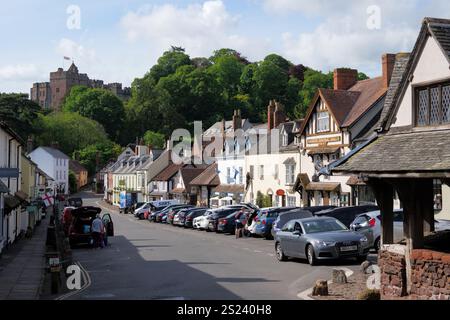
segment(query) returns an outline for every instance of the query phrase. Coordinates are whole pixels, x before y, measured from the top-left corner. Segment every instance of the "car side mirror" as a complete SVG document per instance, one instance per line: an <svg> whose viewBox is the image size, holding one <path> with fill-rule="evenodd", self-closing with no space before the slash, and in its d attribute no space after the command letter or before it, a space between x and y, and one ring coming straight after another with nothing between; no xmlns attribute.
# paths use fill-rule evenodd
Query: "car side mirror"
<svg viewBox="0 0 450 320"><path fill-rule="evenodd" d="M293 230L293 235L297 236L301 236L302 234L299 230L295 230L294 232Z"/></svg>

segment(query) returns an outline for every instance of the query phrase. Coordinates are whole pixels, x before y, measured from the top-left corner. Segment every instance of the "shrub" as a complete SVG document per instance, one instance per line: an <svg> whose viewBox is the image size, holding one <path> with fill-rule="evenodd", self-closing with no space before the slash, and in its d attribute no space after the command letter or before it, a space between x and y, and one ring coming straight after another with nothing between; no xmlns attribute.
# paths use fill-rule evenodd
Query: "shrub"
<svg viewBox="0 0 450 320"><path fill-rule="evenodd" d="M379 300L381 299L380 292L379 290L373 289L367 289L358 294L357 299L360 300Z"/></svg>

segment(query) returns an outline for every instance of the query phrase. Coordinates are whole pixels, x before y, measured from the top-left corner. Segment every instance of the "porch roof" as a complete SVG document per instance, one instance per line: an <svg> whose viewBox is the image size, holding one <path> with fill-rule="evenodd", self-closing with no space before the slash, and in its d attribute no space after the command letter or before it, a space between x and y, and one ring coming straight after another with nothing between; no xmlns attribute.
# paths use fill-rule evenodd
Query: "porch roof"
<svg viewBox="0 0 450 320"><path fill-rule="evenodd" d="M169 192L172 194L181 194L187 191L186 190L185 188L176 188L174 189L173 189Z"/></svg>
<svg viewBox="0 0 450 320"><path fill-rule="evenodd" d="M313 147L309 149L308 154L308 155L323 154L333 154L340 150L340 146L327 146L325 147Z"/></svg>
<svg viewBox="0 0 450 320"><path fill-rule="evenodd" d="M331 192L336 191L340 189L340 183L338 182L310 182L306 187L305 189L308 191L324 191Z"/></svg>
<svg viewBox="0 0 450 320"><path fill-rule="evenodd" d="M214 190L215 192L228 193L244 193L245 191L245 186L241 184L219 184Z"/></svg>
<svg viewBox="0 0 450 320"><path fill-rule="evenodd" d="M342 173L355 173L364 174L368 176L380 176L384 174L423 177L450 177L450 141L450 130L438 130L386 135L380 136L362 149L346 159L346 161L332 169L333 172Z"/></svg>

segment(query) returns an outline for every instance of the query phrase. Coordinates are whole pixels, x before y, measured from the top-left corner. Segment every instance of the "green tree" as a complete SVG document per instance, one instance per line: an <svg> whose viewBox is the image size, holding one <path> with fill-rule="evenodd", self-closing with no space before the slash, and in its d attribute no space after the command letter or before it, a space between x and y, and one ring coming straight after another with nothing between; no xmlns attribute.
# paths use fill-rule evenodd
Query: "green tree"
<svg viewBox="0 0 450 320"><path fill-rule="evenodd" d="M44 116L40 115L41 125L41 132L37 138L38 145L50 145L55 142L58 142L61 150L66 154L71 155L73 151L81 149L89 145L97 143L106 143L108 140L107 136L102 126L94 120L84 117L77 113L72 113L68 112L64 113L54 113Z"/></svg>
<svg viewBox="0 0 450 320"><path fill-rule="evenodd" d="M189 55L185 54L184 49L180 48L172 47L172 49L163 53L163 55L158 59L157 64L152 67L148 75L145 75L152 77L157 83L161 77L165 77L171 74L175 73L176 70L181 66L187 65L191 65L191 61Z"/></svg>
<svg viewBox="0 0 450 320"><path fill-rule="evenodd" d="M122 100L108 90L98 88L92 89L84 87L75 86L67 97L63 106L63 111L68 112L77 112L84 116L96 121L102 124L110 138L116 141L119 137L120 133L122 129L125 116L124 106Z"/></svg>
<svg viewBox="0 0 450 320"><path fill-rule="evenodd" d="M68 181L69 179L69 191L72 195L73 194L77 192L78 192L77 182L76 178L76 174L71 170L69 170Z"/></svg>
<svg viewBox="0 0 450 320"><path fill-rule="evenodd" d="M12 94L0 93L0 120L3 121L19 134L25 141L29 135L38 134L40 129L39 122L39 116L42 112L40 106L34 102L28 99L27 94L18 94L14 93Z"/></svg>
<svg viewBox="0 0 450 320"><path fill-rule="evenodd" d="M114 159L121 153L123 148L121 146L110 141L104 141L85 146L86 147L76 150L72 153L72 157L78 160L88 171L89 175L93 175L96 171L101 169L109 160ZM98 160L98 166L96 165Z"/></svg>
<svg viewBox="0 0 450 320"><path fill-rule="evenodd" d="M301 110L297 110L298 114L304 116L307 109L311 103L316 93L318 88L333 88L333 73L331 72L325 74L319 71L311 70L313 69L308 69L305 73L305 78L302 89L300 92L301 102Z"/></svg>
<svg viewBox="0 0 450 320"><path fill-rule="evenodd" d="M161 149L163 148L165 143L165 139L164 135L150 130L148 130L144 135L144 142L148 145L152 146L152 147L157 149Z"/></svg>
<svg viewBox="0 0 450 320"><path fill-rule="evenodd" d="M370 78L365 74L366 73L361 72L359 72L358 75L358 81L360 81L365 80Z"/></svg>

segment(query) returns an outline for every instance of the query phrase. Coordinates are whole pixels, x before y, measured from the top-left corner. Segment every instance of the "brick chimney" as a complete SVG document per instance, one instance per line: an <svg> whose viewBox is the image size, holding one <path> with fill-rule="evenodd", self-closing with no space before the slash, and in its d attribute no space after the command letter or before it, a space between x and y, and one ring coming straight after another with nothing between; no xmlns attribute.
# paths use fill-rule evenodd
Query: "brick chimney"
<svg viewBox="0 0 450 320"><path fill-rule="evenodd" d="M241 111L239 110L234 110L234 114L232 120L233 126L233 130L241 129L242 128L242 124Z"/></svg>
<svg viewBox="0 0 450 320"><path fill-rule="evenodd" d="M274 126L272 127L276 128L282 123L286 122L286 116L284 110L284 106L280 103L275 101L274 123Z"/></svg>
<svg viewBox="0 0 450 320"><path fill-rule="evenodd" d="M275 100L270 100L269 103L267 111L268 130L269 131L274 128L274 120L275 104Z"/></svg>
<svg viewBox="0 0 450 320"><path fill-rule="evenodd" d="M382 55L382 71L383 85L385 89L389 88L390 81L392 76L393 69L395 64L396 56L395 54L388 54L388 53Z"/></svg>
<svg viewBox="0 0 450 320"><path fill-rule="evenodd" d="M353 86L354 85L355 85L358 80L358 71L354 69L343 68L339 68L334 70L334 90L347 90Z"/></svg>

